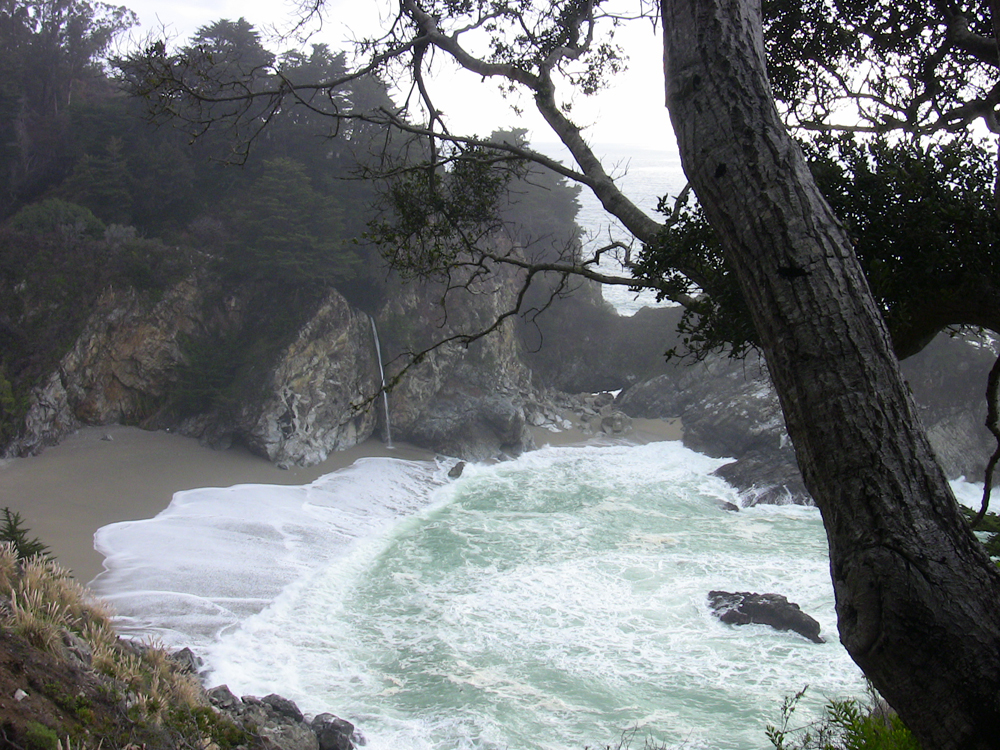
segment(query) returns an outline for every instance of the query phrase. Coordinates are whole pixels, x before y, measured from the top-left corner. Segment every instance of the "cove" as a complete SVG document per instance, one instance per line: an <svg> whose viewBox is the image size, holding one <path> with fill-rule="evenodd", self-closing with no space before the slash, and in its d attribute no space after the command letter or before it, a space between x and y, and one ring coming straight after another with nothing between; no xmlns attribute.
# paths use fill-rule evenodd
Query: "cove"
<svg viewBox="0 0 1000 750"><path fill-rule="evenodd" d="M542 449L507 463L469 466L459 480L446 479L450 463L367 459L305 487L280 488L257 485L181 493L156 520L106 526L97 536L109 568L93 585L119 609L122 627L137 636L152 634L175 646L193 644L209 665L209 684L227 683L236 694L281 693L309 712L333 711L357 724L373 750L572 749L615 743L621 732L632 729L670 747L747 749L765 747L764 725L778 720L781 699L810 685L801 720L815 716L825 699L859 695L865 690L860 673L838 643L823 527L815 508L767 505L734 513L720 506L736 500L734 491L710 473L721 463L670 442ZM821 622L826 645L761 626L730 627L710 616L706 592L719 588L783 593Z"/></svg>

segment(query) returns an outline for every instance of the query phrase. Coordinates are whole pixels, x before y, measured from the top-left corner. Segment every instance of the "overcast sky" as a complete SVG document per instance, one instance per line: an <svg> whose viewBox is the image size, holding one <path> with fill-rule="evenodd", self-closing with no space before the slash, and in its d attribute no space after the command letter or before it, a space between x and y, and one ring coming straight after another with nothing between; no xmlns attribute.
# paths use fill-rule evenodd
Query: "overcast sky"
<svg viewBox="0 0 1000 750"><path fill-rule="evenodd" d="M663 98L663 80L660 42L649 21L637 21L618 37L629 57L629 70L617 77L608 91L574 102L573 116L594 144L628 144L644 149L675 150ZM278 0L115 0L125 4L139 15L141 27L135 32L138 38L166 30L168 35L183 40L200 26L222 18L234 20L243 16L262 32L271 27L283 32L295 16L296 3ZM496 85L464 72L442 71L436 78L436 103L447 115L452 131L487 135L497 127L528 127L532 141L542 143L556 140L527 100L523 116L518 116L502 98ZM327 11L322 30L310 42L324 41L334 49L347 49L351 36L363 36L379 28L380 15L389 14L389 0L327 0ZM289 42L276 48L294 46Z"/></svg>

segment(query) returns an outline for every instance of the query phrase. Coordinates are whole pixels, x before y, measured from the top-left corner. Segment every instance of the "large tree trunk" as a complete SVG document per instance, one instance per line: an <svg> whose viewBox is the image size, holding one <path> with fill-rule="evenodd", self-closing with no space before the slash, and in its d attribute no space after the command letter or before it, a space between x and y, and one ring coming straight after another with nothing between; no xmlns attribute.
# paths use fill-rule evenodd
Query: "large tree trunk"
<svg viewBox="0 0 1000 750"><path fill-rule="evenodd" d="M815 187L802 156L778 118L766 74L758 3L753 0L662 0L667 101L686 172L714 228L720 233L753 315L807 487L821 509L828 538L841 641L858 664L928 749L1000 747L1000 575L971 533L934 458L897 365L888 336L845 232Z"/></svg>

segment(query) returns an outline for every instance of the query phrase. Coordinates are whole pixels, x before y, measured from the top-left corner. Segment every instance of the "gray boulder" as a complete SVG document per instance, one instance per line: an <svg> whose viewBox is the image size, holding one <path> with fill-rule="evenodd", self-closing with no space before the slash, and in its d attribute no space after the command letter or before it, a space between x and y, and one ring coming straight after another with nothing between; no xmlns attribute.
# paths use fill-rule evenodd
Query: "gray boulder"
<svg viewBox="0 0 1000 750"><path fill-rule="evenodd" d="M798 633L816 643L825 643L824 639L819 635L820 625L816 620L801 610L797 604L789 602L786 597L774 593L763 594L740 592L710 591L708 595L709 605L717 617L724 623L738 625L754 623L768 625L780 631L790 630Z"/></svg>

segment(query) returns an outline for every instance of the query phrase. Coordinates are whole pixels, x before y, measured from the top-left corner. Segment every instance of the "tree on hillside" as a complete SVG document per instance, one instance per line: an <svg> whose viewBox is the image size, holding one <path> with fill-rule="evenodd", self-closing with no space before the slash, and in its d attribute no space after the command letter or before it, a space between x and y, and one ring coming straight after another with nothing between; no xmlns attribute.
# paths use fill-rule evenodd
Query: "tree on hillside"
<svg viewBox="0 0 1000 750"><path fill-rule="evenodd" d="M68 111L73 104L108 92L100 60L114 39L135 23L135 14L123 7L79 0L1 0L0 5L0 68L4 73L0 88L0 187L7 199L0 204L13 210L21 197L39 193L61 177L68 136Z"/></svg>
<svg viewBox="0 0 1000 750"><path fill-rule="evenodd" d="M314 190L303 165L285 157L266 162L258 179L241 191L229 205L228 220L232 222L232 248L227 259L241 277L248 277L279 285L294 292L306 287L327 286L353 277L358 258L342 234L340 205Z"/></svg>
<svg viewBox="0 0 1000 750"><path fill-rule="evenodd" d="M754 336L765 354L807 487L820 507L828 537L841 640L852 656L928 748L988 748L1000 737L1000 575L968 528L921 429L877 302L872 298L850 236L816 186L802 151L783 125L768 74L762 16L755 0L661 0L667 102L684 167L754 323ZM568 114L558 91L564 82L591 91L623 65L622 53L605 31L621 21L596 0L537 3L520 0L468 2L401 0L387 34L362 46L368 61L353 76L386 68L394 76L410 71L414 94L427 114L425 125L416 125L389 111L367 115L425 140L417 171L388 173L399 181L422 179L425 192L445 189L440 200L428 197L400 217L407 230L437 239L422 245L426 255L405 258L434 271L444 262L522 265L530 275L547 267L599 277L586 260L530 265L516 255L500 257L490 247L459 246L466 256L442 246L443 227L468 230L468 201L456 187L454 165L467 166L471 185L484 185L484 173L463 162L463 154L482 157L498 169L524 157L585 185L644 244L655 245L665 225L643 213L619 191ZM945 4L843 3L845 15L870 21L871 38L861 39L822 2L808 5L819 46L787 55L822 54L826 34L842 42L828 61L852 63L883 54L887 69L910 81L897 102L875 75L859 80L852 67L840 73L850 87L861 80L871 87L855 90L860 109L881 95L899 111L917 113L902 123L962 124L958 111L992 113L997 46L977 25L955 21L941 30L933 10ZM502 86L523 89L577 162L572 169L510 144L494 144L449 133L424 75L433 51ZM991 51L970 65L965 48L950 41L963 29L979 33ZM146 53L147 84L179 64L159 47ZM278 110L283 96L302 96L310 87L251 95L259 113ZM704 278L698 258L678 257L672 270L700 287ZM669 277L648 284L683 302L694 304L689 291ZM927 43L932 55L911 65L906 46L892 43L895 31L914 46ZM778 54L776 72L793 78L794 62ZM946 109L937 91L947 92L961 109ZM174 106L184 97L183 86L170 86ZM796 8L786 5L785 15L794 22ZM197 119L199 111L170 110Z"/></svg>

